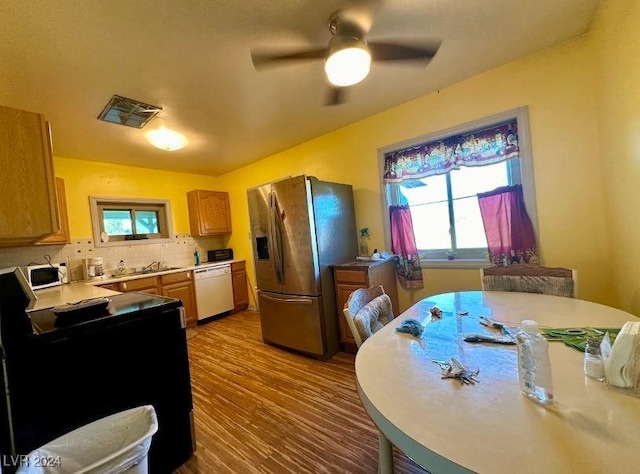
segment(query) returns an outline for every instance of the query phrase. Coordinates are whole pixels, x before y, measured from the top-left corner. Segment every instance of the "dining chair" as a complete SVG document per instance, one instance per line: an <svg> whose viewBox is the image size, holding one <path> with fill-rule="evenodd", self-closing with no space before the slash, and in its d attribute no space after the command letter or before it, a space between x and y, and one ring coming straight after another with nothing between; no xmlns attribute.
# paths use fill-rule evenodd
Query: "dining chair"
<svg viewBox="0 0 640 474"><path fill-rule="evenodd" d="M358 289L351 293L346 302L343 311L348 324L358 348L362 345L364 341L394 319L391 300L381 285L368 288ZM384 466L390 467L393 473L393 446L383 432L379 429L379 472L384 472Z"/></svg>
<svg viewBox="0 0 640 474"><path fill-rule="evenodd" d="M567 297L575 298L577 291L577 274L576 270L559 267L549 267L533 264L515 264L507 266L497 266L480 269L482 291L506 291L536 293Z"/></svg>
<svg viewBox="0 0 640 474"><path fill-rule="evenodd" d="M384 291L383 286L380 285L368 288L358 289L351 293L343 309L344 314L357 346L360 347L365 340L395 318L394 317L392 307L391 299Z"/></svg>

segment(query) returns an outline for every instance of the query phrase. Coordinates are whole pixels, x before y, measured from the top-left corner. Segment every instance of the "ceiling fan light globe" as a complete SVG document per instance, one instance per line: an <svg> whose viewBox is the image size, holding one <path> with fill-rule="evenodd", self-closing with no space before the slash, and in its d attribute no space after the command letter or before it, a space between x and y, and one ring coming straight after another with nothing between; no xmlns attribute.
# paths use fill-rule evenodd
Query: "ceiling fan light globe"
<svg viewBox="0 0 640 474"><path fill-rule="evenodd" d="M160 128L147 132L146 137L150 143L158 148L168 151L173 151L181 149L187 144L187 140L185 136L179 133L164 127L160 127Z"/></svg>
<svg viewBox="0 0 640 474"><path fill-rule="evenodd" d="M368 48L360 46L354 46L340 49L329 55L325 62L325 72L330 83L336 86L343 87L350 86L362 81L369 74L371 63L371 56Z"/></svg>

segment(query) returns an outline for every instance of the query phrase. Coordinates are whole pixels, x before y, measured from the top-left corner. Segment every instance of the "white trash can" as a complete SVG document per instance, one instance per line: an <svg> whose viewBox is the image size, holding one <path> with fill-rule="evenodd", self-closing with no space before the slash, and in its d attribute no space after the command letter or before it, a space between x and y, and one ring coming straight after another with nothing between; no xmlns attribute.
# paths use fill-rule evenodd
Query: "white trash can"
<svg viewBox="0 0 640 474"><path fill-rule="evenodd" d="M158 428L157 417L153 406L146 405L111 415L81 427L56 439L29 453L27 461L23 462L17 472L31 474L44 473L48 474L97 473L111 473L146 474L148 470L148 453L152 439Z"/></svg>

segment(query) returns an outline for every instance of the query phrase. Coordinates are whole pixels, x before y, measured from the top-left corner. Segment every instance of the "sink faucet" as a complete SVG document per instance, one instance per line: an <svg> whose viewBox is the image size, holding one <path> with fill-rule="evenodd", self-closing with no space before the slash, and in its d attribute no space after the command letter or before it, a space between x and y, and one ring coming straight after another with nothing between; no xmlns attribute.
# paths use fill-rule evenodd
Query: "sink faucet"
<svg viewBox="0 0 640 474"><path fill-rule="evenodd" d="M156 261L155 261L142 268L142 272L148 271L152 271L154 266L156 266L156 270L160 268L160 262Z"/></svg>
<svg viewBox="0 0 640 474"><path fill-rule="evenodd" d="M120 260L120 261L116 269L115 274L117 276L122 275L126 273L126 269L124 260Z"/></svg>

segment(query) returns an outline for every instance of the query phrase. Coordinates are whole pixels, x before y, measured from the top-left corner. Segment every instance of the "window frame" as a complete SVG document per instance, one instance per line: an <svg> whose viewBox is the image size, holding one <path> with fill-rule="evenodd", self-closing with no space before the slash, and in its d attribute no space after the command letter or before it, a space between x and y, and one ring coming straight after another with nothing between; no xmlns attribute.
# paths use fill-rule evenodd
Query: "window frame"
<svg viewBox="0 0 640 474"><path fill-rule="evenodd" d="M89 196L94 243L96 247L109 247L165 243L174 241L173 233L171 207L170 200L164 199L133 198L119 197ZM124 236L110 236L106 243L101 237L104 230L104 217L103 210L133 210L132 216L133 220L132 225L135 236L135 211L147 211L152 210L158 212L158 223L159 233L145 234L147 239L137 239L125 240Z"/></svg>
<svg viewBox="0 0 640 474"><path fill-rule="evenodd" d="M387 195L387 186L383 181L385 170L385 154L410 147L433 141L441 140L447 137L492 126L510 120L516 119L518 130L518 143L520 151L520 157L519 161L521 181L526 208L532 222L536 239L539 241L533 164L531 146L528 107L523 106L462 124L449 128L389 145L378 149L378 164L383 216L383 229L386 248L391 249L391 241L389 207L391 202ZM463 251L453 260L437 258L425 258L421 259L421 267L426 268L477 268L486 267L491 265L488 259L466 258ZM448 173L446 178L450 180Z"/></svg>

